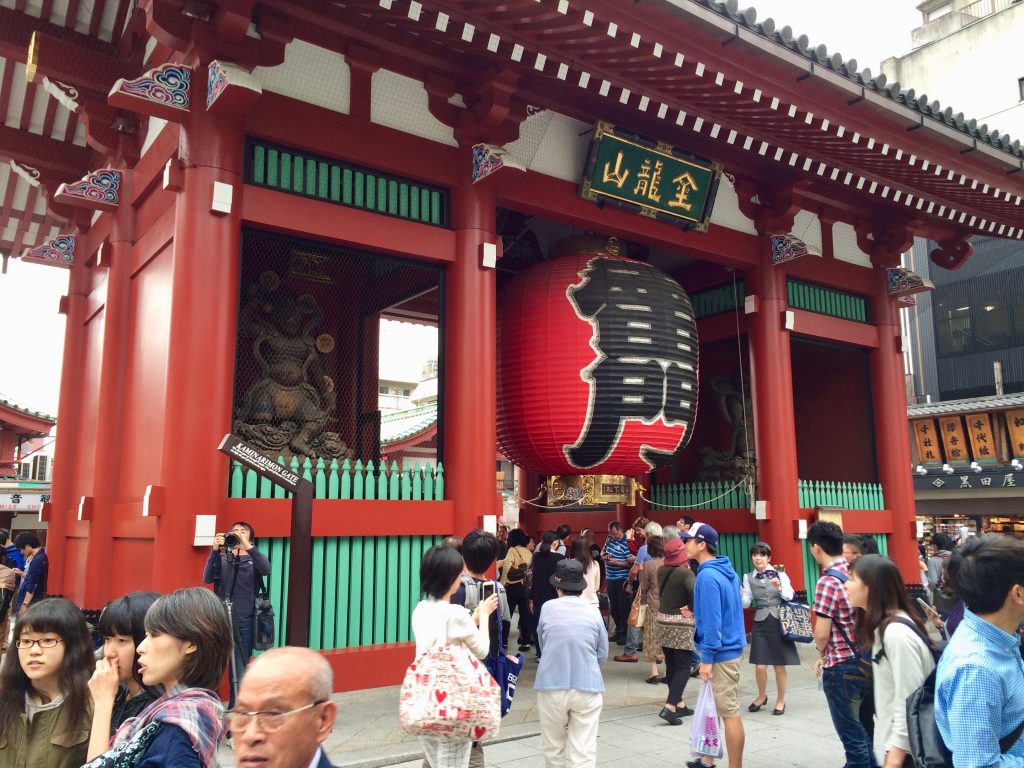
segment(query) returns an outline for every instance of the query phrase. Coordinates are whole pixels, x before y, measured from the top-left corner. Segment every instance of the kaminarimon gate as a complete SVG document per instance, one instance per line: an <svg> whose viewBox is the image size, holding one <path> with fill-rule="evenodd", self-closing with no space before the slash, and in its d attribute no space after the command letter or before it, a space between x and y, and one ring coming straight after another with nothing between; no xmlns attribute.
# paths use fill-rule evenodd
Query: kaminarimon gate
<svg viewBox="0 0 1024 768"><path fill-rule="evenodd" d="M0 131L3 250L19 257L70 269L70 288L60 308L67 321L52 501L46 508L51 589L90 609L132 589L166 590L198 583L212 533L239 519L249 521L274 565L270 588L279 614L308 613L308 643L332 661L341 689L394 684L411 657L409 614L417 599L419 556L447 533L464 533L501 509L495 473L500 401L517 398L516 370L497 369L503 330L548 321L535 292L499 309L499 295L520 277L575 247L669 277L685 290L699 342L699 388L689 381L685 445L600 490L636 492L634 506L554 506L576 473L542 465L519 473L519 496L533 499L546 474L564 475L535 506L523 503L519 522L532 533L567 521L574 529L645 514L665 523L686 513L715 525L739 569L754 538L768 540L800 590L816 573L802 538L808 522L823 514L852 532L872 533L913 584L918 570L899 309L929 285L899 265L914 236L933 240L935 263L954 270L971 256L971 235L1024 239L1021 144L870 72L731 0L344 0L57 0L0 8L4 125ZM437 415L420 412L431 459L389 458L380 438L378 334L382 318L438 327ZM314 482L309 605L286 598L291 504L281 491L217 451L230 431ZM531 371L577 359L574 385L592 373L599 340L577 345L553 324L533 339ZM537 441L572 408L555 390L520 407ZM620 413L630 424L670 419L659 399L651 413Z"/></svg>

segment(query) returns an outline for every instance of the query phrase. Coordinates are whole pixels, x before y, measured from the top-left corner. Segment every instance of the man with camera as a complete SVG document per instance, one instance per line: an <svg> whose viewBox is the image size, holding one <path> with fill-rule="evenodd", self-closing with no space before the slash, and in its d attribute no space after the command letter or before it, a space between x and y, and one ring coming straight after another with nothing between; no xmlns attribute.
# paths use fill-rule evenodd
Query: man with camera
<svg viewBox="0 0 1024 768"><path fill-rule="evenodd" d="M227 532L215 535L212 549L204 569L203 578L204 583L213 584L215 592L225 603L231 617L235 639L230 706L234 704L236 681L241 675L252 654L254 627L255 606L258 578L269 576L271 568L269 559L253 545L254 531L250 524L241 521L233 524Z"/></svg>

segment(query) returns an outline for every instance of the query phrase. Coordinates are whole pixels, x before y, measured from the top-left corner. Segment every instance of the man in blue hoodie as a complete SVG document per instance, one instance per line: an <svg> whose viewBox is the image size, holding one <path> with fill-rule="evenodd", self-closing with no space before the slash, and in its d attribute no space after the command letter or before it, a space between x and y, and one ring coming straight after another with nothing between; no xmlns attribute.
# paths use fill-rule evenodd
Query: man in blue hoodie
<svg viewBox="0 0 1024 768"><path fill-rule="evenodd" d="M717 556L719 533L706 523L696 522L680 537L685 541L688 558L698 562L694 596L695 647L701 661L699 672L702 681L711 683L718 715L723 718L726 747L730 768L741 768L745 737L737 696L741 656L746 643L740 592L740 581L728 558ZM687 768L708 768L715 764L698 758L687 763Z"/></svg>

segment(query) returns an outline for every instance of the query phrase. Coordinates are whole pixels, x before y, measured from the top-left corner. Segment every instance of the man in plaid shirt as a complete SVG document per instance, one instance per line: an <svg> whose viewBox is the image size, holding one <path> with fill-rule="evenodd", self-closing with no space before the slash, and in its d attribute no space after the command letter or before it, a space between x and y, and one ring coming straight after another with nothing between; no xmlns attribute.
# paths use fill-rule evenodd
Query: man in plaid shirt
<svg viewBox="0 0 1024 768"><path fill-rule="evenodd" d="M835 523L817 522L808 529L807 538L813 556L824 573L816 584L813 611L816 615L814 643L821 656L817 666L834 726L845 750L848 768L871 768L875 766L870 739L859 718L859 709L865 686L871 683L859 673L852 612L845 588L848 565L843 556L843 530Z"/></svg>

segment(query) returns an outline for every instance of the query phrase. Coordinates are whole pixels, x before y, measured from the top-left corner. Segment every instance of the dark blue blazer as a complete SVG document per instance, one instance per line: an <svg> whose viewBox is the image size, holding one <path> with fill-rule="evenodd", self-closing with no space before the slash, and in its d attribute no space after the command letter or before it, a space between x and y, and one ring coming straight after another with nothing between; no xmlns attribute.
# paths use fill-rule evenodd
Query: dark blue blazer
<svg viewBox="0 0 1024 768"><path fill-rule="evenodd" d="M336 768L328 759L325 751L321 750L321 758L316 768Z"/></svg>

